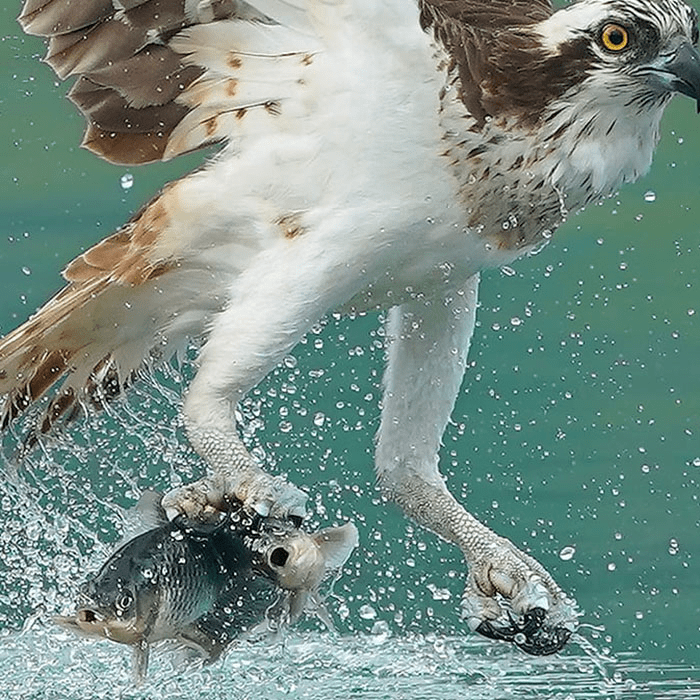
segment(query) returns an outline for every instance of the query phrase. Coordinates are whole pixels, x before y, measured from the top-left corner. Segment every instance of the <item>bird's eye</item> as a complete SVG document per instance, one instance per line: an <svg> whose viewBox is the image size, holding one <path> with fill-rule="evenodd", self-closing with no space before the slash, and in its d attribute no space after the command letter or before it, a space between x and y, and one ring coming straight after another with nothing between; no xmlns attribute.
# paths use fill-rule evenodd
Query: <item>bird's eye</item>
<svg viewBox="0 0 700 700"><path fill-rule="evenodd" d="M601 41L603 46L608 50L614 52L618 52L624 50L629 45L629 33L625 28L618 24L610 24L604 26L601 33Z"/></svg>

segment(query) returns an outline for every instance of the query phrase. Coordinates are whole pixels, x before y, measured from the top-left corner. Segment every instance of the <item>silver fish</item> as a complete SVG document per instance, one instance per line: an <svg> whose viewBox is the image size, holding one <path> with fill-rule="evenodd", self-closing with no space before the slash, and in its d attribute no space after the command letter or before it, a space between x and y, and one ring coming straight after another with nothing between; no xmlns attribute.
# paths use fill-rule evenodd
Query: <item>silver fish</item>
<svg viewBox="0 0 700 700"><path fill-rule="evenodd" d="M317 590L327 573L343 565L358 542L357 530L351 523L309 534L289 523L252 514L241 507L228 512L218 525L194 527L179 519L169 523L159 512L160 525L130 540L116 551L93 577L80 588L76 613L53 618L59 625L83 635L108 639L133 646L134 676L139 682L146 677L150 645L163 640L173 640L198 652L207 663L216 661L231 643L267 618L273 627L295 622L308 606L327 624L332 624Z"/></svg>

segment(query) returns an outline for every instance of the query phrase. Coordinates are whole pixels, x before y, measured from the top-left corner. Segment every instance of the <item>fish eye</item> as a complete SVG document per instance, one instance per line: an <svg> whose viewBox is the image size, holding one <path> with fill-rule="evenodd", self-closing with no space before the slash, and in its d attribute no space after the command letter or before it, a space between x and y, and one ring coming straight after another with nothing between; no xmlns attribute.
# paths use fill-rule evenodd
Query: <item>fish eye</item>
<svg viewBox="0 0 700 700"><path fill-rule="evenodd" d="M127 610L131 605L133 601L133 597L129 591L125 591L118 597L116 601L116 605L118 610L123 611Z"/></svg>
<svg viewBox="0 0 700 700"><path fill-rule="evenodd" d="M270 554L269 560L271 564L275 566L282 567L286 564L289 558L289 552L282 547L275 547Z"/></svg>
<svg viewBox="0 0 700 700"><path fill-rule="evenodd" d="M604 48L612 52L620 52L629 46L629 34L626 28L616 23L609 23L604 26L601 32L600 40Z"/></svg>

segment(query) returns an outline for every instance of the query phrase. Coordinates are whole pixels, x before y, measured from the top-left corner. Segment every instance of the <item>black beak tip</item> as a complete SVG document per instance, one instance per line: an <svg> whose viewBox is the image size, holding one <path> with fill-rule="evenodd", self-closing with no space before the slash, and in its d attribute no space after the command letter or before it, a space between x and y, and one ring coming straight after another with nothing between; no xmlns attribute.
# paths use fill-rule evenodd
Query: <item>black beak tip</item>
<svg viewBox="0 0 700 700"><path fill-rule="evenodd" d="M680 45L673 58L666 67L674 78L672 82L672 89L691 98L696 100L696 105L699 113L700 111L700 55L696 47L687 42L685 42Z"/></svg>

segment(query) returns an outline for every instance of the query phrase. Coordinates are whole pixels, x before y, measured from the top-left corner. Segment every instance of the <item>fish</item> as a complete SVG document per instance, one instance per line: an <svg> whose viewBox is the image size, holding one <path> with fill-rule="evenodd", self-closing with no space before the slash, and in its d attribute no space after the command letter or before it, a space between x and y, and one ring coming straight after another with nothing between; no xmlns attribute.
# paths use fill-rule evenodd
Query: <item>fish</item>
<svg viewBox="0 0 700 700"><path fill-rule="evenodd" d="M328 626L333 624L319 592L320 585L330 572L340 569L358 544L358 532L353 523L324 529L312 534L303 531L293 522L264 517L235 504L214 524L190 523L181 516L169 522L160 504L160 495L146 494L139 505L141 511L149 515L155 526L129 540L115 551L94 575L79 588L75 613L53 617L57 624L83 636L107 639L132 647L133 675L138 684L146 678L151 647L158 642L169 640L194 652L203 663L213 663L237 640L263 627L274 631L297 621L305 610L310 610Z"/></svg>

